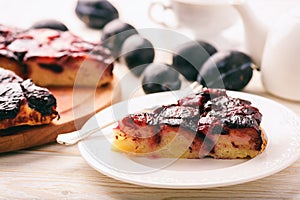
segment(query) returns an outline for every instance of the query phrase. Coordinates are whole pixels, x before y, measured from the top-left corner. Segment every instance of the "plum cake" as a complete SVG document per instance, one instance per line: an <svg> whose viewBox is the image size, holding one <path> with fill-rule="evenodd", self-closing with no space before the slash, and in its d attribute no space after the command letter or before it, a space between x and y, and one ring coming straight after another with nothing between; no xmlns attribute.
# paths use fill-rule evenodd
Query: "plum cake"
<svg viewBox="0 0 300 200"><path fill-rule="evenodd" d="M253 158L265 149L266 141L265 135L260 126L262 115L256 107L252 106L250 101L245 100L228 96L226 90L205 88L199 93L188 96L180 99L174 104L161 106L150 111L131 114L118 121L118 125L113 130L114 134L113 149L119 151L139 156L172 157L196 159L200 158L209 157L220 159Z"/></svg>
<svg viewBox="0 0 300 200"><path fill-rule="evenodd" d="M49 124L54 119L59 117L58 113L56 110L56 100L54 96L50 93L48 89L37 86L29 79L25 80L15 74L14 72L0 68L0 129L4 129L16 126L25 125L34 125Z"/></svg>
<svg viewBox="0 0 300 200"><path fill-rule="evenodd" d="M73 86L75 82L79 86L100 86L105 85L111 82L113 77L113 61L111 57L110 51L99 44L88 42L73 34L69 31L62 31L50 29L33 29L23 30L11 27L0 25L0 66L13 71L24 79L30 78L34 83L40 86Z"/></svg>

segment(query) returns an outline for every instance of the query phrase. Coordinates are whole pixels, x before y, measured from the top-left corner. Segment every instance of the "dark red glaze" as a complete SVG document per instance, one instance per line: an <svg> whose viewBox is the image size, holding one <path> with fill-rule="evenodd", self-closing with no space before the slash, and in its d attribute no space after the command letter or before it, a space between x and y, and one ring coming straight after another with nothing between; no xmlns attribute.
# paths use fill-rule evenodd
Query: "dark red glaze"
<svg viewBox="0 0 300 200"><path fill-rule="evenodd" d="M71 67L71 65L67 64L70 60L67 58L70 57L73 59L80 58L82 61L88 58L94 60L103 64L111 70L112 61L110 58L111 55L109 50L105 48L100 44L84 41L84 40L68 31L62 31L50 29L38 29L20 30L0 25L0 56L16 60L19 63L26 68L26 62L38 58L47 62L42 64L40 61L39 65L44 68L47 68L52 71L58 73L63 70L65 66Z"/></svg>
<svg viewBox="0 0 300 200"><path fill-rule="evenodd" d="M201 93L179 99L177 104L173 104L165 106L162 106L154 110L153 113L142 113L129 115L119 122L119 129L126 133L132 133L136 136L139 135L143 135L143 131L148 135L158 134L164 127L179 127L187 129L197 134L197 136L203 138L209 135L208 139L213 141L215 136L213 135L228 134L230 128L253 128L260 132L259 125L261 121L262 115L257 108L253 107L249 101L244 100L227 96L226 91L218 89L205 89Z"/></svg>
<svg viewBox="0 0 300 200"><path fill-rule="evenodd" d="M185 128L192 129L190 130L196 131L197 129L196 124L197 126L197 122L199 119L199 112L198 108L195 108L188 106L170 105L168 106L162 106L161 109L157 109L153 112L155 113L153 118L147 123L150 125L154 125L161 126L165 124L172 126L181 126Z"/></svg>
<svg viewBox="0 0 300 200"><path fill-rule="evenodd" d="M256 107L251 106L251 102L237 98L234 98L226 96L221 96L207 102L204 107L204 112L201 116L198 125L198 131L206 135L209 133L218 134L227 134L226 127L231 128L253 128L260 132L259 126L261 122L262 115Z"/></svg>
<svg viewBox="0 0 300 200"><path fill-rule="evenodd" d="M23 91L24 94L28 102L29 106L30 107L38 111L43 115L49 115L53 114L57 115L58 113L52 108L56 108L57 104L55 98L48 89L36 86L30 79L24 80L21 84Z"/></svg>
<svg viewBox="0 0 300 200"><path fill-rule="evenodd" d="M202 92L185 97L178 100L176 104L164 106L157 108L154 112L154 116L149 123L150 125L154 125L167 124L171 126L180 126L191 130L197 133L197 125L205 103L211 99L221 96L226 96L226 91L219 89L210 89L205 88Z"/></svg>
<svg viewBox="0 0 300 200"><path fill-rule="evenodd" d="M0 68L0 84L3 84L14 83L12 82L16 83L20 83L24 80L18 76L13 72L9 70L6 70L2 68Z"/></svg>
<svg viewBox="0 0 300 200"><path fill-rule="evenodd" d="M204 105L204 103L211 99L215 98L219 96L225 96L227 95L225 90L219 89L205 88L204 90L197 94L194 94L183 98L178 100L178 105L185 106L190 106L195 107L199 106L200 107Z"/></svg>
<svg viewBox="0 0 300 200"><path fill-rule="evenodd" d="M153 117L153 114L149 113L140 113L131 115L130 116L128 120L132 120L134 123L135 124L139 126L144 126L149 124L149 121L152 121Z"/></svg>
<svg viewBox="0 0 300 200"><path fill-rule="evenodd" d="M37 110L39 112L43 115L58 115L56 108L56 99L47 89L39 87L32 83L30 79L25 80L25 81L14 73L8 70L0 68L0 120L17 117L16 116L20 110L20 106L27 101L29 106L33 109Z"/></svg>
<svg viewBox="0 0 300 200"><path fill-rule="evenodd" d="M119 122L118 126L120 130L121 130L125 133L127 133L131 134L131 136L139 138L146 138L151 137L157 133L159 132L159 130L157 126L150 126L148 123L149 121L152 117L152 115L147 113L142 113L138 114L130 115L124 118L120 121Z"/></svg>
<svg viewBox="0 0 300 200"><path fill-rule="evenodd" d="M8 70L3 70L5 69L0 68L0 120L2 120L6 118L14 118L17 114L19 111L21 105L25 100L25 98L21 87L20 84L23 80L14 73Z"/></svg>
<svg viewBox="0 0 300 200"><path fill-rule="evenodd" d="M9 118L14 118L18 113L23 102L27 101L26 100L21 87L19 83L9 83L11 84L0 85L0 120L6 119Z"/></svg>

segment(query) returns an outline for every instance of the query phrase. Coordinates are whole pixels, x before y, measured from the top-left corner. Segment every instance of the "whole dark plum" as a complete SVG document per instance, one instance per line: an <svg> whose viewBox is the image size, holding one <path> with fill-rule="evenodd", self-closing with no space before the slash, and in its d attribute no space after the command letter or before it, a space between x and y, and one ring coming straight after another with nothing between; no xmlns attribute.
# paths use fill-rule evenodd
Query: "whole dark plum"
<svg viewBox="0 0 300 200"><path fill-rule="evenodd" d="M122 46L121 54L122 58L124 58L125 63L128 68L132 70L130 71L137 76L140 76L147 66L147 64L148 64L152 63L154 59L155 53L152 43L148 40L137 34L134 34L127 38L124 42Z"/></svg>
<svg viewBox="0 0 300 200"><path fill-rule="evenodd" d="M252 64L252 60L249 56L242 52L238 51L224 51L216 53L209 58L203 65L199 73L197 80L201 84L207 87L216 88L224 88L230 90L241 90L248 84L252 77L253 73Z"/></svg>
<svg viewBox="0 0 300 200"><path fill-rule="evenodd" d="M123 44L126 39L130 36L136 34L138 34L137 30L131 25L122 21L118 19L116 19L106 24L103 29L101 39L104 46L108 48L111 52L114 58L116 59L120 56L120 52Z"/></svg>
<svg viewBox="0 0 300 200"><path fill-rule="evenodd" d="M184 76L187 80L192 81L196 81L198 73L202 66L205 61L212 55L217 52L216 48L212 45L204 41L192 41L183 44L178 47L173 54L173 64L174 68Z"/></svg>
<svg viewBox="0 0 300 200"><path fill-rule="evenodd" d="M30 28L33 29L40 29L45 28L57 30L64 31L68 31L68 30L67 26L63 23L57 20L53 19L44 19L46 20L41 20L34 23Z"/></svg>
<svg viewBox="0 0 300 200"><path fill-rule="evenodd" d="M100 29L104 27L107 23L119 17L119 14L117 10L111 3L106 0L78 0L76 5L75 12L78 18L88 26L92 28Z"/></svg>
<svg viewBox="0 0 300 200"><path fill-rule="evenodd" d="M180 89L181 85L181 81L179 78L179 73L175 70L169 65L160 63L150 63L143 73L142 86L143 89L146 94L152 93L169 91L176 90Z"/></svg>

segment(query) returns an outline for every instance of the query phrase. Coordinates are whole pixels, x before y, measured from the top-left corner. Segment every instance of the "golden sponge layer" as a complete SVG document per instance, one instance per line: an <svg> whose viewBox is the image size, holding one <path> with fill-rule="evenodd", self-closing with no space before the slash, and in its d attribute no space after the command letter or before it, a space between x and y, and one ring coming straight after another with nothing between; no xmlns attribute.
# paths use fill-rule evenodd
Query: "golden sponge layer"
<svg viewBox="0 0 300 200"><path fill-rule="evenodd" d="M263 143L261 143L261 137L256 130L250 128L240 129L232 129L227 135L218 135L214 138L204 139L198 137L192 132L185 130L179 130L176 128L169 128L164 131L160 132L158 136L154 136L146 138L137 138L125 133L118 129L114 129L114 135L113 148L114 150L123 152L137 156L151 156L155 157L180 158L196 159L206 157L211 157L221 159L252 158L259 154L264 148L267 140L263 137ZM261 148L257 148L258 144Z"/></svg>
<svg viewBox="0 0 300 200"><path fill-rule="evenodd" d="M43 115L35 110L30 108L28 104L27 103L25 104L20 106L20 110L18 114L13 118L8 118L0 121L0 129L5 129L14 126L28 125L32 126L37 125L48 124L56 117L58 117L54 114L50 115Z"/></svg>

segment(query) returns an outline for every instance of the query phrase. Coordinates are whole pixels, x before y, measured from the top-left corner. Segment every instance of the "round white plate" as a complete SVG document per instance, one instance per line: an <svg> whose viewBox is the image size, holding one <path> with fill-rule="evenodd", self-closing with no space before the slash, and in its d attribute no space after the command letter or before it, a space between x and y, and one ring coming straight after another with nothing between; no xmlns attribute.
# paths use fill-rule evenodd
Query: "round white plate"
<svg viewBox="0 0 300 200"><path fill-rule="evenodd" d="M266 148L261 154L252 159L220 160L208 158L202 159L179 159L151 158L131 157L111 149L112 133L112 129L117 125L110 123L121 118L129 113L133 113L146 108L176 102L177 96L170 92L164 93L154 94L132 99L128 101L119 103L100 112L94 116L83 126L82 131L87 131L96 127L103 126L110 124L97 133L82 141L78 145L80 152L83 157L93 168L106 175L119 180L135 184L146 186L164 188L205 188L230 185L242 183L265 177L275 173L289 166L299 158L300 152L300 121L298 116L285 107L271 100L259 96L238 92L227 92L230 96L242 98L248 100L262 112L263 116L261 125L265 131L268 141Z"/></svg>

